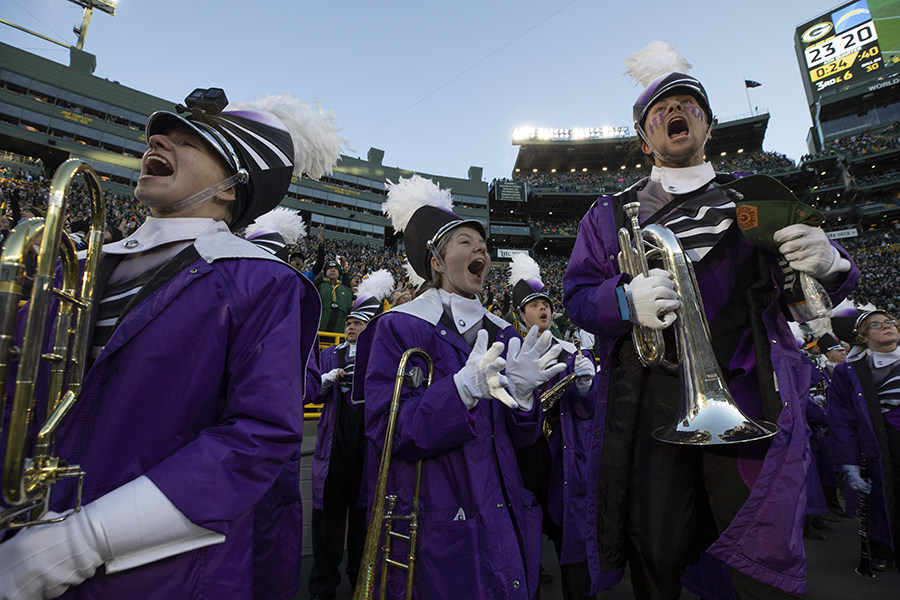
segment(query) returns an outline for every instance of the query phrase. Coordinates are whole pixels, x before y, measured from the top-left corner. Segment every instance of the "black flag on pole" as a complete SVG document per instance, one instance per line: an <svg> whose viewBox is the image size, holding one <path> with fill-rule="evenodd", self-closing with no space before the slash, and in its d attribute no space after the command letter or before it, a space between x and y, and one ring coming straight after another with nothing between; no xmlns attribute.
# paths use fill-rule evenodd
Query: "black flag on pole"
<svg viewBox="0 0 900 600"><path fill-rule="evenodd" d="M751 80L746 80L745 78L745 84L746 88L753 88L761 86L761 83Z"/></svg>

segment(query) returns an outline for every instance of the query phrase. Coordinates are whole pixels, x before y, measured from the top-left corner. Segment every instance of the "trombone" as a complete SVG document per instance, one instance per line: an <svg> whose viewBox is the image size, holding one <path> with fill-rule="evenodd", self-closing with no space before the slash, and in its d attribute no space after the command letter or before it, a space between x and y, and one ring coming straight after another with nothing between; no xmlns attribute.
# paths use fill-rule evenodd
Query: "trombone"
<svg viewBox="0 0 900 600"><path fill-rule="evenodd" d="M56 431L79 397L84 373L91 313L105 225L105 208L98 176L88 163L70 158L58 168L51 182L46 219L28 219L13 230L0 255L0 388L6 394L10 364L18 362L6 448L2 470L2 492L4 501L10 508L0 512L0 530L62 521L81 508L83 473L78 465L70 465L54 455ZM93 204L86 259L79 292L79 267L74 245L69 237L63 233L68 191L72 181L78 174L84 180ZM53 519L41 519L50 507L51 486L62 478L78 477L75 507L69 512ZM19 301L26 284L25 258L32 246L40 243L21 347L14 346ZM33 456L26 458L35 412L35 390L41 361L50 365L47 399L43 413L47 416L37 433L33 446ZM51 352L42 352L53 297L59 300ZM61 266L61 288L53 287L58 258Z"/></svg>
<svg viewBox="0 0 900 600"><path fill-rule="evenodd" d="M353 596L354 600L368 600L374 597L377 555L382 532L384 536L382 551L381 577L379 587L379 598L385 598L388 565L406 571L406 600L412 599L418 528L419 501L422 461L417 461L413 496L409 515L398 515L393 512L398 500L397 495L387 495L386 491L389 473L393 441L401 405L400 399L404 382L408 377L413 388L419 387L424 382L427 388L431 383L433 375L433 362L429 355L421 348L410 348L403 353L398 366L374 498L358 576ZM408 542L407 563L403 563L390 557L392 539L400 539ZM406 372L406 364L415 353L424 357L428 370L427 379L423 378L421 371L418 367ZM394 520L410 521L410 532L408 536L392 530Z"/></svg>

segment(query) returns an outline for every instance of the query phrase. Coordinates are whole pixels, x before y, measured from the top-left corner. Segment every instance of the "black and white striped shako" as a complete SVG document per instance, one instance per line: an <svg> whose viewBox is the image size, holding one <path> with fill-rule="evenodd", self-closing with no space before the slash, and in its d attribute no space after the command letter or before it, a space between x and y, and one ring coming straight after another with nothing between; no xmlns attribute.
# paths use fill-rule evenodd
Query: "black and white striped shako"
<svg viewBox="0 0 900 600"><path fill-rule="evenodd" d="M280 96L265 96L253 102L237 103L218 113L192 108L184 116L166 111L155 112L147 119L146 136L163 134L176 127L189 127L206 140L234 174L243 168L249 175L249 181L236 185L237 192L230 225L233 230L240 229L279 204L287 192L292 177L304 173L314 179L331 172L340 155L342 141L337 135L333 113L315 109L286 92Z"/></svg>

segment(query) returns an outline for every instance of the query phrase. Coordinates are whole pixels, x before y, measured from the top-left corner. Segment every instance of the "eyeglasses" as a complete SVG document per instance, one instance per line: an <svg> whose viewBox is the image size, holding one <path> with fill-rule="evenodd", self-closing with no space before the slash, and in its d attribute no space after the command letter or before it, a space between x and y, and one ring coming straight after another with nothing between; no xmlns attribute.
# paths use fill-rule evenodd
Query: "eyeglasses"
<svg viewBox="0 0 900 600"><path fill-rule="evenodd" d="M879 330L886 326L892 327L896 329L898 328L898 322L895 320L886 320L888 321L872 322L868 323L868 327L875 330Z"/></svg>

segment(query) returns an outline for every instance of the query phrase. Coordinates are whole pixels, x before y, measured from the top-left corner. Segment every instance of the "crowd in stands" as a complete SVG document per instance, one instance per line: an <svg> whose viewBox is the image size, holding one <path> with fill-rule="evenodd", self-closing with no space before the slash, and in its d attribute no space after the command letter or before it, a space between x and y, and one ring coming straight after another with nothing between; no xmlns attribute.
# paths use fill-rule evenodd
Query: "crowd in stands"
<svg viewBox="0 0 900 600"><path fill-rule="evenodd" d="M898 274L897 265L900 260L900 232L893 230L873 236L841 239L841 244L849 250L861 272L858 288L851 294L850 299L860 305L873 304L878 308L895 312L900 308L900 274Z"/></svg>
<svg viewBox="0 0 900 600"><path fill-rule="evenodd" d="M900 296L900 276L896 267L900 260L900 232L891 230L874 236L842 239L841 244L851 252L863 275L852 299L860 304L870 303L888 310L897 310ZM406 286L407 279L403 256L388 249L351 241L325 238L325 250L328 257L342 256L346 261L346 271L351 275L362 275L384 267L393 274L399 289ZM0 200L5 215L11 214L11 201L17 202L21 210L31 206L44 207L49 189L49 181L26 170L3 169L0 173ZM108 225L114 240L127 236L142 223L149 212L130 195L114 194L104 189ZM537 256L546 283L557 305L561 307L563 280L568 256ZM89 218L90 196L77 180L70 189L67 229ZM509 296L507 292L507 269L499 265L491 271L485 286L488 300L500 305L505 314L509 308ZM561 221L535 221L544 235L576 235L579 219ZM783 164L774 152L767 158L748 156L737 162L730 162L725 169L747 170L751 163L742 161L748 159L758 166L766 162L771 165ZM315 232L310 230L310 236L291 249L303 252L307 260L307 269L313 265L317 248Z"/></svg>
<svg viewBox="0 0 900 600"><path fill-rule="evenodd" d="M762 152L744 153L723 157L717 160L710 161L717 172L745 172L753 174L767 174L771 175L796 170L798 166L785 155L775 152Z"/></svg>
<svg viewBox="0 0 900 600"><path fill-rule="evenodd" d="M594 172L570 173L532 173L520 175L520 179L525 179L532 188L545 192L602 193L610 194L623 190L649 174L646 168L633 168ZM710 161L718 172L740 172L774 174L797 170L797 165L785 155L780 153L760 151L751 153L742 153Z"/></svg>
<svg viewBox="0 0 900 600"><path fill-rule="evenodd" d="M538 225L541 234L546 235L571 235L573 236L577 234L580 218L574 218L565 220L557 221L534 219L533 223Z"/></svg>
<svg viewBox="0 0 900 600"><path fill-rule="evenodd" d="M804 161L838 154L852 158L900 148L900 139L898 135L900 131L900 122L896 122L877 132L867 131L860 134L842 137L831 141L827 147L814 155L804 155L800 160Z"/></svg>

